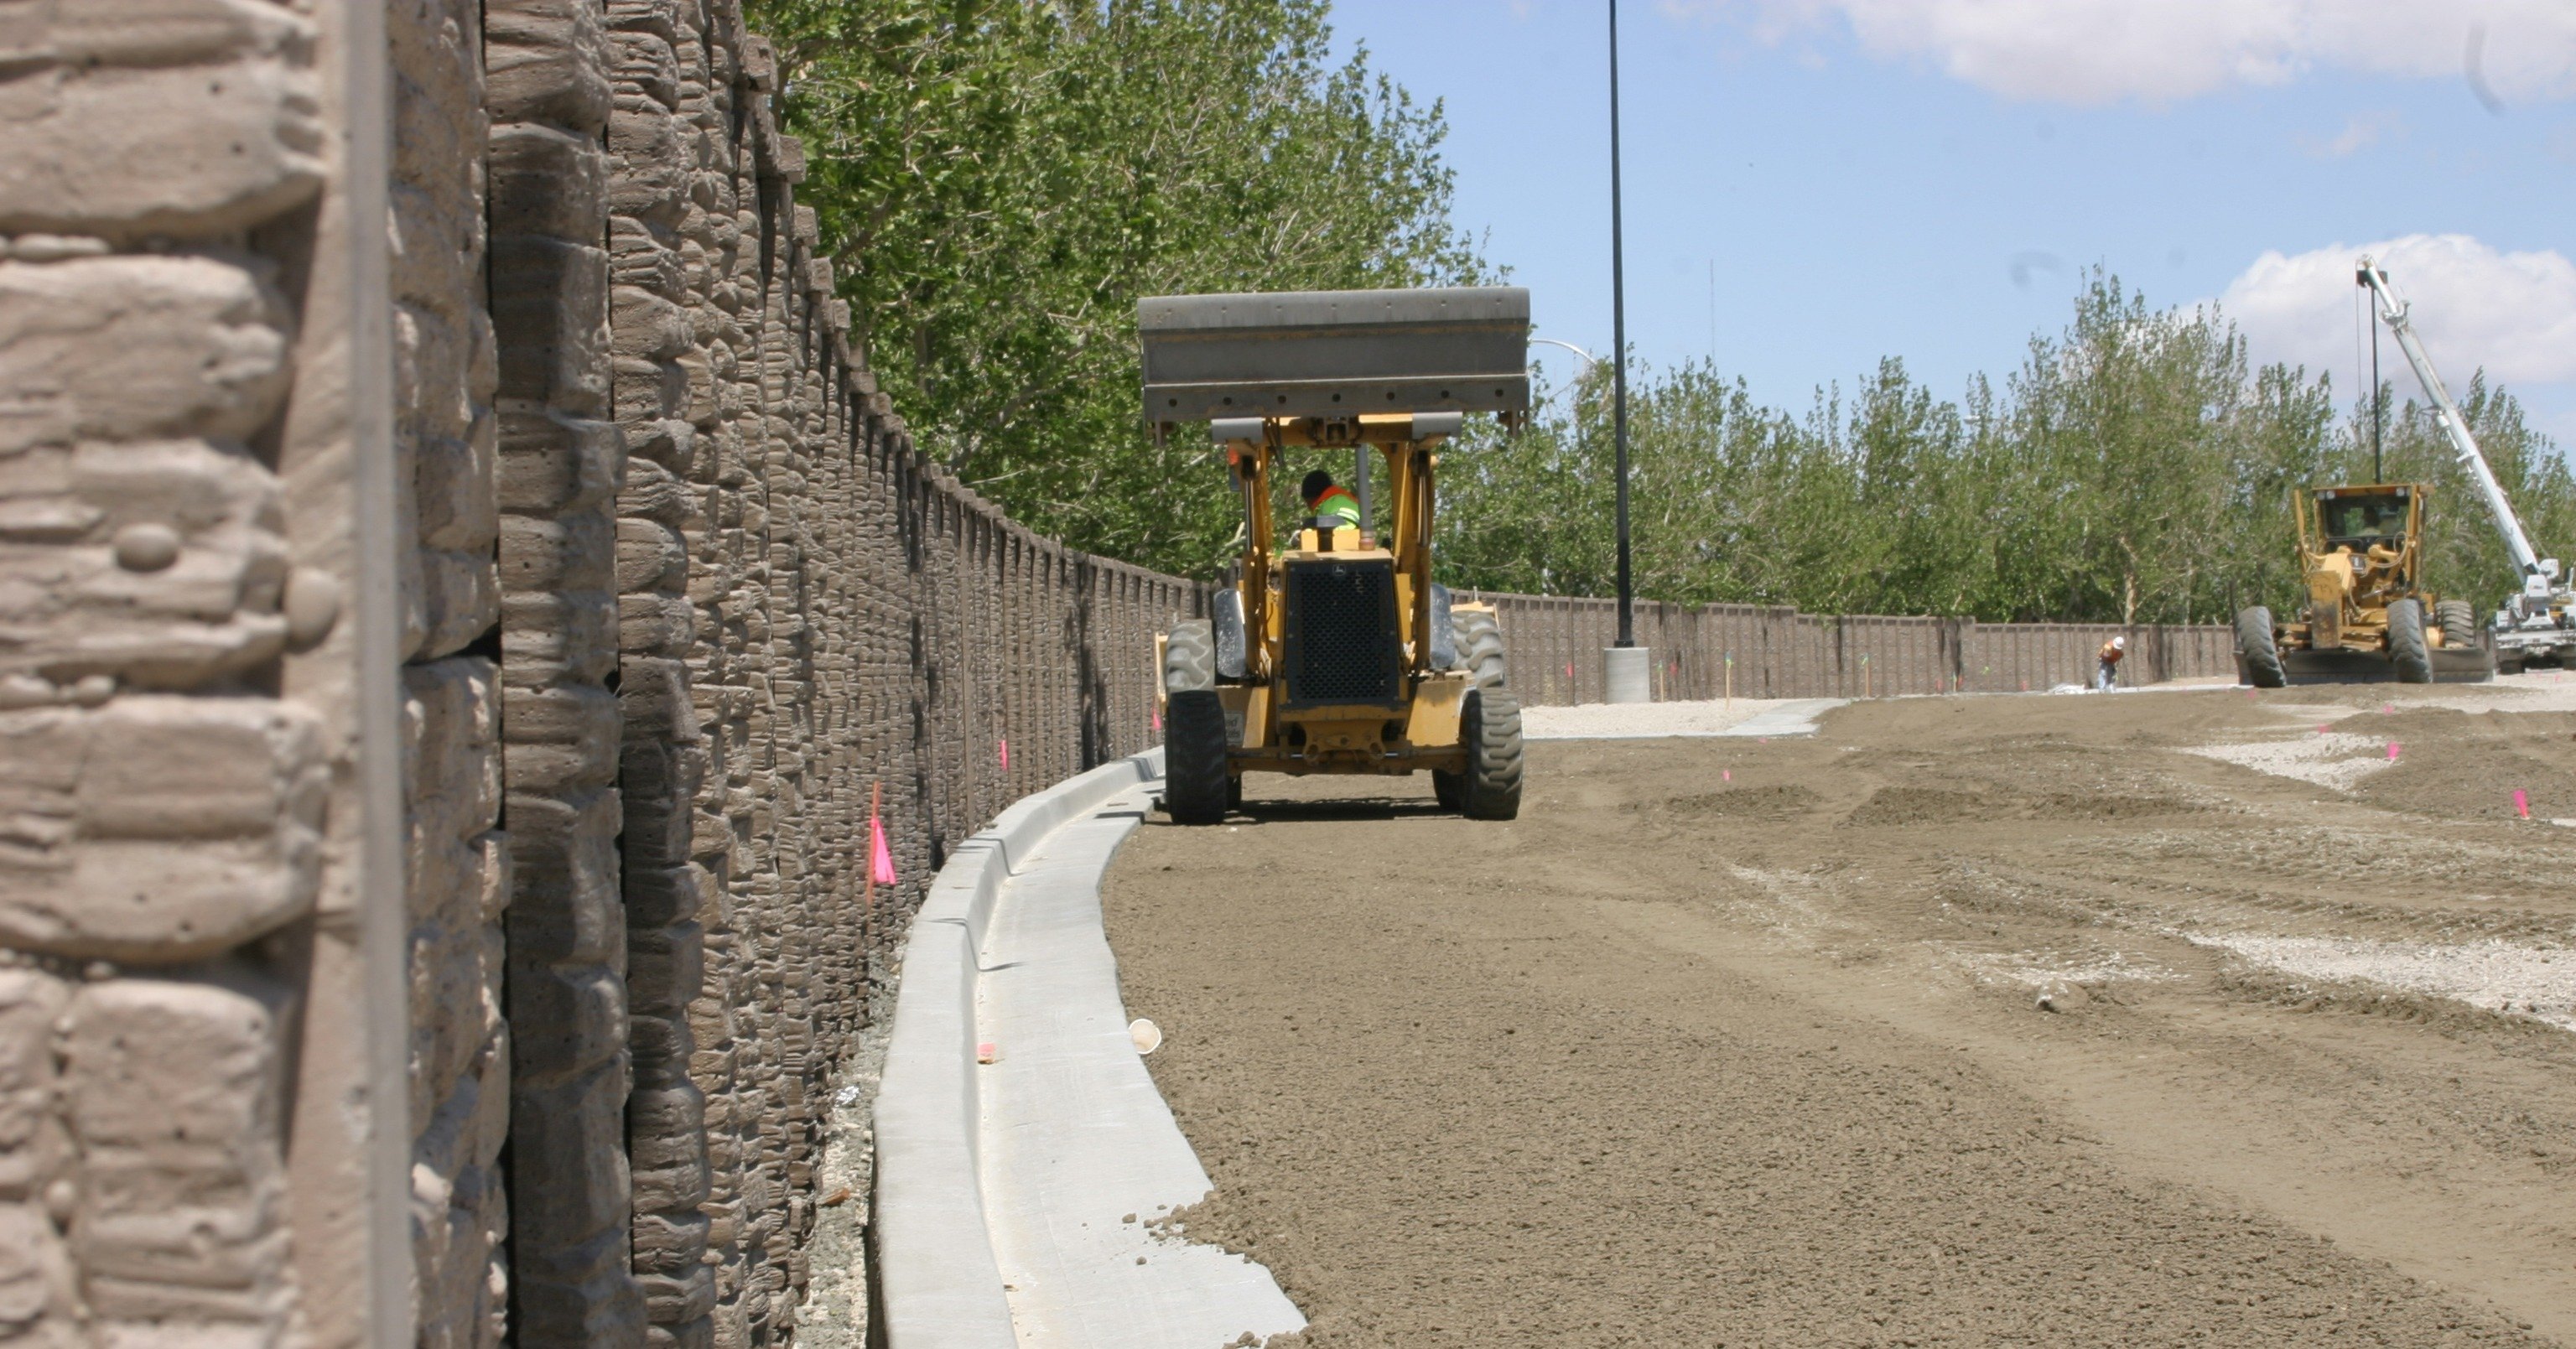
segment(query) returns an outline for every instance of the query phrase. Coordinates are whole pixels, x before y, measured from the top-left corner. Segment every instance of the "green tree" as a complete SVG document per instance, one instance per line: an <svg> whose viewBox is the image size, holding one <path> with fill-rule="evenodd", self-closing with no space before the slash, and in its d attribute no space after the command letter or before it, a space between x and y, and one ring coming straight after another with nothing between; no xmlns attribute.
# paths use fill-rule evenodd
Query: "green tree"
<svg viewBox="0 0 2576 1349"><path fill-rule="evenodd" d="M2293 366L2251 367L2243 339L2216 309L2158 310L2099 270L2087 277L2063 332L2039 335L2001 390L1979 376L1957 404L1937 398L1892 358L1850 389L1822 388L1802 419L1757 405L1743 384L1704 364L1632 369L1630 414L1637 587L1648 598L1792 604L1808 611L1967 615L1992 620L2222 622L2246 604L2289 605L2301 592L2292 508L2302 489L2369 477L2365 418L2338 419L2331 382ZM1606 372L1544 400L1532 427L1515 441L1479 434L1445 457L1440 560L1451 584L1572 594L1607 594L1612 583L1612 461ZM2389 476L2434 484L2429 584L2490 607L2515 584L2493 526L2424 407L2395 405L2387 435ZM2543 553L2576 544L2576 484L2549 442L2529 429L2515 400L2475 377L2463 409Z"/></svg>
<svg viewBox="0 0 2576 1349"><path fill-rule="evenodd" d="M1032 526L1092 550L1200 576L1219 568L1238 522L1225 479L1200 440L1158 443L1141 427L1134 303L1150 294L1456 284L1484 275L1475 247L1451 225L1440 105L1420 106L1359 53L1333 63L1326 0L752 0L749 14L780 46L785 123L806 141L810 174L799 195L816 208L870 362L925 448Z"/></svg>

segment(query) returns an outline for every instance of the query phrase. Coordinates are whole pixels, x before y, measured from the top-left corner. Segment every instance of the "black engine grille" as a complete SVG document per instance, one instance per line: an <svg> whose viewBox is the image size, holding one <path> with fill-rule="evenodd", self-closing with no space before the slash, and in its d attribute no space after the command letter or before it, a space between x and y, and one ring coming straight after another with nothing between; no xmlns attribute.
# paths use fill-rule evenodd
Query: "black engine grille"
<svg viewBox="0 0 2576 1349"><path fill-rule="evenodd" d="M1284 637L1288 708L1358 703L1401 709L1401 649L1396 628L1396 599L1392 561L1300 562L1287 567Z"/></svg>

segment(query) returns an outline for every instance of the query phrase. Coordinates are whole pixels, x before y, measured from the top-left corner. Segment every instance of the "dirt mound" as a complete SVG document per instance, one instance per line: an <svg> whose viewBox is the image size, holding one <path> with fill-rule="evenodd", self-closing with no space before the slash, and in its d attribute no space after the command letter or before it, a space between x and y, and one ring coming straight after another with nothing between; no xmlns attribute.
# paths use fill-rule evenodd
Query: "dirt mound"
<svg viewBox="0 0 2576 1349"><path fill-rule="evenodd" d="M1756 820L1783 820L1807 813L1819 806L1821 798L1809 787L1791 784L1740 787L1721 791L1667 799L1655 805L1662 812L1681 817Z"/></svg>
<svg viewBox="0 0 2576 1349"><path fill-rule="evenodd" d="M2131 794L2109 791L2025 794L1996 790L1975 791L1895 785L1877 790L1845 819L1851 825L1865 827L1900 827L2027 820L2121 820L2198 813L2207 807L2176 796Z"/></svg>
<svg viewBox="0 0 2576 1349"><path fill-rule="evenodd" d="M1923 787L1899 786L1880 788L1845 818L1848 824L1865 827L1904 827L2023 818L2029 803L2021 798L1987 793Z"/></svg>
<svg viewBox="0 0 2576 1349"><path fill-rule="evenodd" d="M2390 715L2365 714L2339 723L2337 730L2365 734L2398 747L2397 760L2357 783L2354 796L2391 810L2440 818L2506 821L2517 819L2512 793L2522 791L2534 820L2576 816L2576 719L2563 714L2490 713L2472 716L2446 709L2417 709Z"/></svg>

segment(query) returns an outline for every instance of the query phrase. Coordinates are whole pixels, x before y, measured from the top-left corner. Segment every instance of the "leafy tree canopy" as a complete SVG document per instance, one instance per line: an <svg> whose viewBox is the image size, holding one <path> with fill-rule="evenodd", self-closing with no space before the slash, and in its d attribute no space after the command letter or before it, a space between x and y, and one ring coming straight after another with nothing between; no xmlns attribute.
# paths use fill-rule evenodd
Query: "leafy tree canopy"
<svg viewBox="0 0 2576 1349"><path fill-rule="evenodd" d="M1461 284L1484 274L1475 248L1449 222L1451 175L1437 154L1445 130L1439 105L1419 106L1359 53L1331 61L1326 0L753 0L749 16L779 45L785 122L806 143L810 174L799 195L816 209L868 358L926 449L1028 524L1087 549L1189 574L1213 573L1236 529L1231 494L1200 440L1156 445L1140 424L1134 305L1147 294Z"/></svg>
<svg viewBox="0 0 2576 1349"><path fill-rule="evenodd" d="M750 0L751 17L780 46L783 118L809 149L802 199L817 209L867 356L926 449L1022 519L1077 546L1184 574L1213 576L1227 564L1240 522L1222 472L1196 438L1157 445L1140 424L1134 302L1145 294L1460 284L1492 279L1474 244L1452 224L1440 105L1419 106L1358 53L1333 61L1325 0ZM2246 603L2287 604L2299 594L2290 510L2293 489L2370 476L2368 400L2342 410L2325 375L2250 362L2242 338L2214 309L2157 311L2097 270L2062 333L2039 336L2000 387L1980 377L1955 402L1937 397L1892 358L1851 386L1823 388L1803 415L1770 408L1705 363L1631 374L1636 581L1649 598L1791 604L1813 612L1930 613L2009 619L2219 621ZM1440 567L1452 585L1570 594L1609 594L1613 577L1608 379L1598 370L1551 394L1530 428L1511 441L1481 430L1443 456ZM2424 406L2392 396L2384 430L2388 478L2434 483L2431 585L2491 606L2514 585L2500 542ZM2543 552L2576 552L2576 482L2510 396L2476 377L2464 385L2466 414Z"/></svg>
<svg viewBox="0 0 2576 1349"><path fill-rule="evenodd" d="M1977 378L1957 404L1938 399L1892 358L1850 390L1826 388L1803 418L1756 405L1744 386L1701 364L1632 372L1630 414L1635 571L1639 594L1661 599L1791 604L1811 612L1968 615L1991 620L2216 622L2248 604L2292 605L2301 596L2291 499L2305 487L2372 480L2368 399L2339 415L2329 378L2290 367L2250 367L2242 338L2216 309L2158 311L2100 271L2088 277L2062 334L2038 337L2001 390ZM1566 594L1610 594L1613 574L1612 446L1605 370L1554 393L1534 428L1511 442L1489 434L1443 459L1441 552L1451 584ZM2427 584L2490 608L2516 585L2497 532L2425 405L2388 389L2385 476L2432 484ZM2468 421L2541 551L2576 548L2576 483L2548 440L2527 426L2517 402L2477 375L2461 401Z"/></svg>

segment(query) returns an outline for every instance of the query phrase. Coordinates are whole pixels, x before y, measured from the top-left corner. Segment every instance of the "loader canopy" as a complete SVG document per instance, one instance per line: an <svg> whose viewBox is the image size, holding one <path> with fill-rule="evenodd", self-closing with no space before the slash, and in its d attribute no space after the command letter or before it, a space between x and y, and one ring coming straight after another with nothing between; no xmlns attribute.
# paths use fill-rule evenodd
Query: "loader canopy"
<svg viewBox="0 0 2576 1349"><path fill-rule="evenodd" d="M1519 287L1456 287L1421 289L1149 297L1138 302L1145 420L1160 425L1245 418L1328 418L1391 413L1492 412L1516 419L1530 407L1526 355L1530 327L1528 291Z"/></svg>

